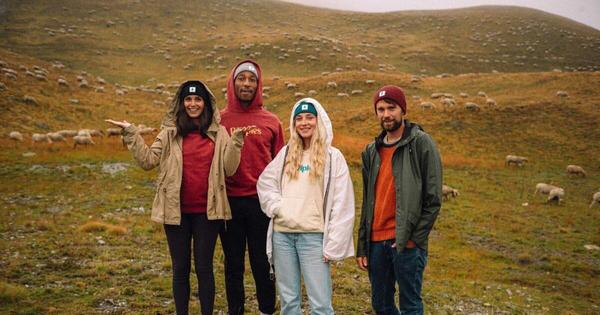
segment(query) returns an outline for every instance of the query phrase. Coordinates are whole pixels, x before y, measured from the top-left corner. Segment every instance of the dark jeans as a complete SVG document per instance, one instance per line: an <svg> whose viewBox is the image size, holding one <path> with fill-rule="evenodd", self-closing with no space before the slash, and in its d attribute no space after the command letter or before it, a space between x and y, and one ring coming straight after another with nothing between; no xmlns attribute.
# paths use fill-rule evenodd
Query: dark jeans
<svg viewBox="0 0 600 315"><path fill-rule="evenodd" d="M368 265L369 277L371 283L372 297L372 306L377 315L392 315L423 314L424 310L421 295L423 275L424 270L427 263L427 252L417 247L410 249L406 248L399 255L396 249L391 247L395 240L386 240L388 241L370 242L370 248ZM398 283L399 295L400 313L396 306L394 300L396 289L394 284Z"/></svg>
<svg viewBox="0 0 600 315"><path fill-rule="evenodd" d="M188 314L188 308L190 293L189 279L191 267L191 250L193 238L194 265L198 283L198 292L202 314L213 314L215 290L213 267L213 257L217 236L223 224L223 220L208 220L206 214L182 214L180 225L164 225L172 263L173 276L172 283L177 315Z"/></svg>
<svg viewBox="0 0 600 315"><path fill-rule="evenodd" d="M229 201L232 212L232 220L226 221L225 228L221 230L220 235L225 257L225 274L228 309L230 315L243 314L245 297L243 280L245 268L245 252L247 243L251 269L255 281L257 298L260 311L267 314L275 313L275 282L270 277L270 268L266 252L266 237L270 219L262 212L258 199L251 197L230 197Z"/></svg>

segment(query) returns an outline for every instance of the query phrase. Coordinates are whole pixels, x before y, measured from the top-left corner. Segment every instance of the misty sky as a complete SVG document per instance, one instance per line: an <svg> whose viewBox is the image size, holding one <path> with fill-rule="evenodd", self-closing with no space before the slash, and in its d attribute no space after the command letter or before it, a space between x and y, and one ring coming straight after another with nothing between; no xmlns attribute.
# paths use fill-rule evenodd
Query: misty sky
<svg viewBox="0 0 600 315"><path fill-rule="evenodd" d="M480 0L369 0L284 0L284 1L343 10L359 11L366 12L384 12L406 10L423 10L456 8L483 5L514 5L539 9L547 12L563 16L588 25L600 30L600 0L496 0L492 1Z"/></svg>

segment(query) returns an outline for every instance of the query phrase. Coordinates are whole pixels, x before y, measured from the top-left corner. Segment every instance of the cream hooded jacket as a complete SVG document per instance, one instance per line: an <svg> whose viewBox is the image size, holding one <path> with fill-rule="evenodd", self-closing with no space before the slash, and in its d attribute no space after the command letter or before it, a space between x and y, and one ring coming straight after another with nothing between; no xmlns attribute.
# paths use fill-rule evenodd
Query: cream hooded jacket
<svg viewBox="0 0 600 315"><path fill-rule="evenodd" d="M174 225L179 225L181 220L180 201L180 193L183 170L182 137L178 135L175 123L177 109L175 103L163 119L160 131L150 148L146 145L136 126L132 125L124 129L124 141L136 161L143 169L148 170L159 167L158 175L156 183L156 192L152 207L151 220L160 223ZM231 220L231 212L225 189L225 177L233 175L236 171L240 160L240 153L244 140L243 132L234 132L230 138L225 128L219 124L220 116L214 96L208 87L201 81L210 96L213 109L213 117L212 122L207 131L207 135L215 144L214 153L209 173L207 211L207 219L212 220Z"/></svg>
<svg viewBox="0 0 600 315"><path fill-rule="evenodd" d="M332 124L322 105L313 98L304 98L296 103L292 109L290 120L290 129L293 133L293 114L296 108L303 101L312 103L317 110L317 118L321 120L326 129L327 135L326 144L328 153L323 174L324 208L323 255L330 260L341 260L354 255L353 232L355 209L353 186L346 160L339 150L331 146L333 135ZM281 206L284 163L288 151L286 145L279 152L272 162L268 165L260 176L256 186L262 210L271 220L268 230L266 247L269 260L272 266L272 245L273 219L279 211Z"/></svg>

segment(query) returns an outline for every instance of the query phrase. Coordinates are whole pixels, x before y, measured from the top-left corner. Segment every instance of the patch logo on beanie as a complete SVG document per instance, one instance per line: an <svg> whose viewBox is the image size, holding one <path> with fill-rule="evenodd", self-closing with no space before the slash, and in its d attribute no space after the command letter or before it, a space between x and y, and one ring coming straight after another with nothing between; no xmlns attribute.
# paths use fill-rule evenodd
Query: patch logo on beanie
<svg viewBox="0 0 600 315"><path fill-rule="evenodd" d="M190 86L189 89L189 93L195 93L196 91L196 87L194 86Z"/></svg>
<svg viewBox="0 0 600 315"><path fill-rule="evenodd" d="M308 105L307 104L303 104L301 107L301 110L308 110Z"/></svg>
<svg viewBox="0 0 600 315"><path fill-rule="evenodd" d="M387 91L380 91L379 93L379 97L381 97L385 96L386 92Z"/></svg>

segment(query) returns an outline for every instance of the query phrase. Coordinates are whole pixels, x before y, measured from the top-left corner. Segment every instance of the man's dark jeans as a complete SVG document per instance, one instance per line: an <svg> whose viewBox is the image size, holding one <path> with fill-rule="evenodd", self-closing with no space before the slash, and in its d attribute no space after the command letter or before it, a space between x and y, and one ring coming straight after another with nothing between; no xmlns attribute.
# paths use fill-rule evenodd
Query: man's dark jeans
<svg viewBox="0 0 600 315"><path fill-rule="evenodd" d="M390 315L423 314L424 310L421 295L423 272L427 263L427 252L417 247L413 248L405 248L399 255L396 248L392 246L395 240L385 240L387 241L371 242L368 263L369 278L371 283L372 297L372 306L377 315ZM396 306L394 300L396 290L395 285L397 282L399 289L399 295L400 313Z"/></svg>

